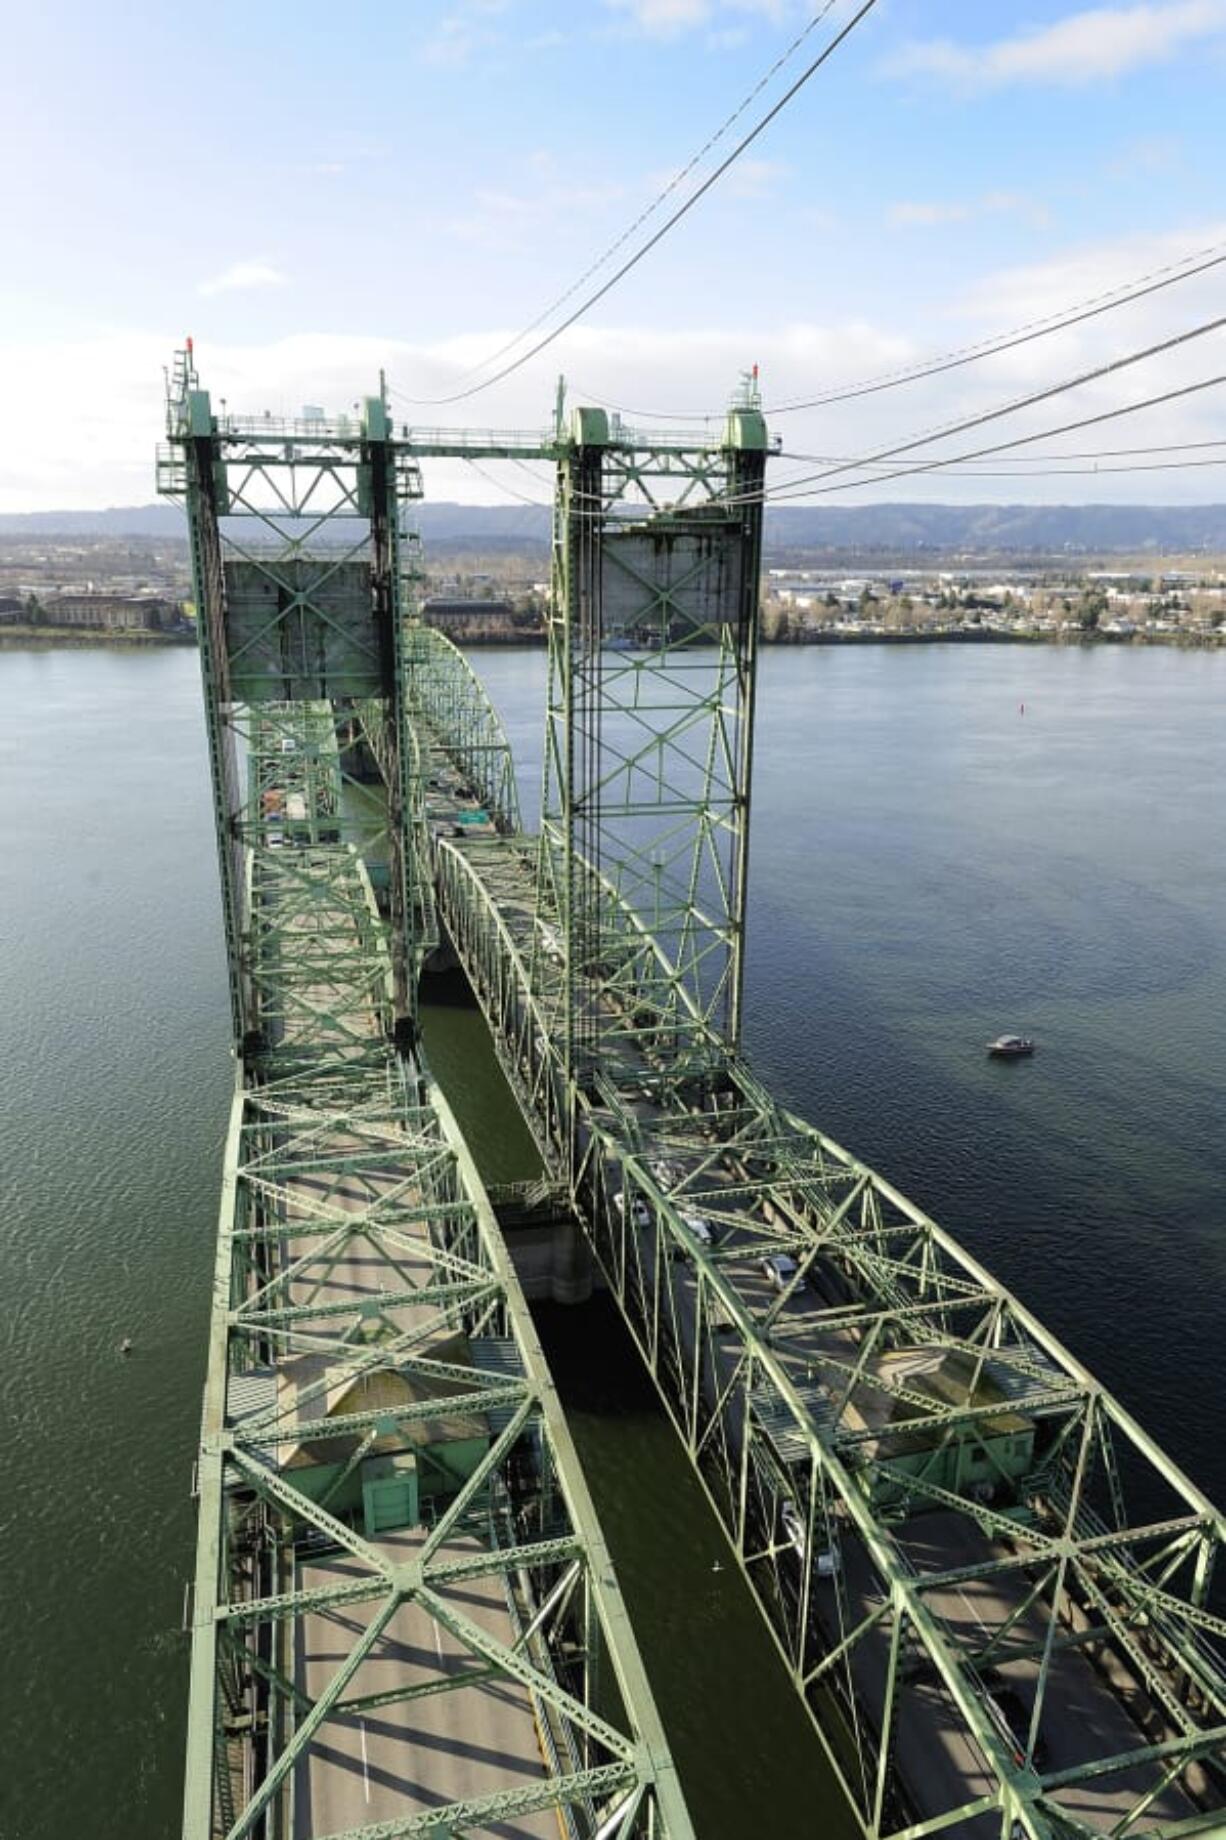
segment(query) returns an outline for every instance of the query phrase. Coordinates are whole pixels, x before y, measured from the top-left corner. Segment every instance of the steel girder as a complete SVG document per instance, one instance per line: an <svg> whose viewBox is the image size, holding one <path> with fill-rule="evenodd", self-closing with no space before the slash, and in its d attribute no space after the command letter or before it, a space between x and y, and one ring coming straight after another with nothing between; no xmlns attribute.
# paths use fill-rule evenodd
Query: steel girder
<svg viewBox="0 0 1226 1840"><path fill-rule="evenodd" d="M393 920L391 932L398 1026L410 1041L415 1029L415 975L429 927L429 896L417 886L414 821L421 801L405 719L407 668L403 641L418 574L407 510L421 494L420 472L410 452L395 438L384 393L369 397L358 417L283 419L216 414L188 350L177 354L167 396L167 442L158 452L158 491L185 504L191 546L236 1036L241 1040L249 1028L248 997L242 985L243 837L244 796L239 767L244 711L260 705L320 700L330 703L347 744L360 726L379 733L373 752L386 783L386 839Z"/></svg>
<svg viewBox="0 0 1226 1840"><path fill-rule="evenodd" d="M409 666L408 701L415 732L429 744L437 735L446 737L447 753L501 833L515 835L522 829L513 755L500 718L468 660L444 634L416 620L405 634L405 648Z"/></svg>
<svg viewBox="0 0 1226 1840"><path fill-rule="evenodd" d="M618 1588L528 1313L486 1195L451 1113L419 1061L402 1053L414 969L428 945L424 837L413 821L421 783L408 706L406 624L395 606L395 510L406 476L373 400L362 424L216 422L186 355L175 370L163 488L186 497L194 551L216 557L211 577L198 572L204 663L236 1022L242 1047L224 1176L198 1486L200 1503L184 1834L191 1840L320 1832L307 1800L320 1759L360 1739L367 1807L366 1734L397 1720L407 1756L390 1818L340 1823L360 1836L540 1831L539 1816L574 1840L691 1833ZM377 762L391 814L393 928L390 942L362 856L372 829L348 812L363 758ZM367 1477L416 1475L423 1508L387 1533L365 1499ZM263 555L240 545L243 571L228 573L221 515L240 508L276 527ZM418 1711L454 1702L442 1751L416 1738ZM464 1734L494 1703L504 1724L485 1761ZM316 555L306 537L337 517L343 541ZM472 1757L466 1786L447 1789L446 1756ZM359 557L365 570L356 595L331 585ZM366 518L366 549L345 525ZM272 508L257 503L257 478L274 494Z"/></svg>
<svg viewBox="0 0 1226 1840"><path fill-rule="evenodd" d="M772 1101L741 1060L728 1060L721 1083L673 1083L644 1055L638 1087L609 1083L595 1099L568 1085L547 1029L548 997L532 974L529 852L489 842L439 851L439 902L517 1091L561 1170L569 1151L568 1102L578 1114L576 1190L597 1257L720 1516L867 1834L900 1836L942 1831L1058 1834L1090 1809L1086 1832L1131 1835L1205 1831L1225 1818L1226 1618L1213 1590L1226 1523L1199 1491L1040 1323L958 1244L873 1171ZM977 1793L940 1792L913 1759L936 1727ZM1062 1769L1037 1764L1054 1750L1071 1701L1082 1705L1081 1757ZM993 1710L994 1694L1012 1682L1029 1718L1019 1743ZM1001 1465L1002 1424L1033 1443L1024 1474ZM936 1364L961 1374L956 1396L944 1398L913 1377ZM792 1263L777 1289L761 1266L778 1256Z"/></svg>
<svg viewBox="0 0 1226 1840"><path fill-rule="evenodd" d="M655 1030L655 1059L679 1072L736 1046L740 1033L765 429L754 390L736 405L720 443L638 448L591 411L575 412L573 439L559 450L555 504L539 886L540 905L556 913L565 945L562 1038L567 1077L581 1084L618 1074L617 1022L610 1006L590 1000L618 971L609 901L642 915L686 1000L659 1019L640 1011L639 1030Z"/></svg>
<svg viewBox="0 0 1226 1840"><path fill-rule="evenodd" d="M436 1090L420 1086L389 1040L391 966L372 891L354 850L307 843L252 851L252 983L257 1007L271 993L260 1053L241 1070L227 1159L200 1475L201 1510L185 1831L190 1840L304 1831L301 1801L314 1747L378 1710L452 1693L462 1738L465 1695L515 1692L542 1749L542 1780L527 1789L515 1782L428 1813L407 1798L403 1815L355 1832L461 1834L554 1808L568 1835L689 1833L623 1608L534 1332L492 1213L453 1119ZM488 1448L461 1485L402 1547L364 1534L330 1504L372 1452L428 1454L415 1435L442 1414L489 1424ZM411 1616L438 1630L439 1667L385 1682ZM472 1620L458 1587L478 1578L497 1590L503 1633ZM322 1631L340 1647L326 1682L306 1684ZM321 1495L303 1458L321 1449L340 1466Z"/></svg>
<svg viewBox="0 0 1226 1840"><path fill-rule="evenodd" d="M740 971L703 981L707 953L727 968L741 949L745 831L738 876L712 874L702 903L702 850L733 812L747 825L753 652L743 654L749 682L706 703L686 685L685 575L675 605L637 554L630 557L635 593L617 585L617 518L633 493L648 500L657 533L686 527L656 496L678 472L676 451L615 455L581 435L560 444L543 829L534 886L528 840L448 841L435 856L440 911L492 1028L502 1062L556 1175L570 1184L596 1255L718 1512L866 1834L1190 1834L1226 1824L1226 1614L1217 1573L1223 1518L1107 1393L987 1271L880 1176L770 1099L736 1050L738 1011L720 1009ZM679 834L689 876L665 901L651 884L666 871L632 836L640 805ZM718 458L700 454L682 496L719 498ZM684 740L696 703L716 736L713 754ZM735 747L719 734L731 705L744 731Z"/></svg>

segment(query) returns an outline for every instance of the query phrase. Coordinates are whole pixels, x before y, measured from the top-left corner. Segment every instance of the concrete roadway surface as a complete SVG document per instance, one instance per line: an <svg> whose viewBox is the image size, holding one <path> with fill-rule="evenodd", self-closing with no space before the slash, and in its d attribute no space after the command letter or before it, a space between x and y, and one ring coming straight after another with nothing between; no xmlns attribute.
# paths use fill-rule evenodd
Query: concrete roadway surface
<svg viewBox="0 0 1226 1840"><path fill-rule="evenodd" d="M530 1786L547 1775L529 1694L513 1682L496 1679L374 1709L368 1713L327 1718L293 1773L293 1838L301 1840L410 1816L457 1801ZM346 1698L428 1683L478 1664L478 1660L416 1603L404 1602L344 1690ZM313 1698L318 1697L381 1607L377 1600L308 1615L301 1621L294 1682ZM514 1637L500 1578L495 1575L450 1586L439 1595L507 1645ZM557 1813L548 1809L509 1821L483 1825L480 1832L506 1840L559 1840ZM298 1583L307 1591L366 1574L355 1559L338 1554L303 1566ZM402 1564L423 1541L422 1531L386 1535L374 1544ZM477 1550L475 1539L449 1541L448 1554Z"/></svg>

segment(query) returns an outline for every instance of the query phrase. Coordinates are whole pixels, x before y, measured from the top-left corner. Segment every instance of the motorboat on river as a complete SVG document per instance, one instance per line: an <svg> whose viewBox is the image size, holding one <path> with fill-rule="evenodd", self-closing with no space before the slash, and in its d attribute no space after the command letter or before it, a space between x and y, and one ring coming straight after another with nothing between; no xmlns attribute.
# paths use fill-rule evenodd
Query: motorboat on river
<svg viewBox="0 0 1226 1840"><path fill-rule="evenodd" d="M1008 1034L1000 1036L986 1046L989 1056L1000 1058L1017 1058L1033 1055L1036 1045L1033 1039L1017 1035Z"/></svg>

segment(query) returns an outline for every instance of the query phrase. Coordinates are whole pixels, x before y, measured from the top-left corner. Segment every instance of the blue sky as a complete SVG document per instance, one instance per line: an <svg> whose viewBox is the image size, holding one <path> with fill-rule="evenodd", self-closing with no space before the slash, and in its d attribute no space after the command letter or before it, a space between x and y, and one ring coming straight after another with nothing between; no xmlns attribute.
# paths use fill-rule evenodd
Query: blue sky
<svg viewBox="0 0 1226 1840"><path fill-rule="evenodd" d="M386 366L401 414L419 422L531 427L546 419L559 367L575 388L639 409L717 411L741 367L760 362L768 404L793 399L1007 329L1226 239L1221 101L1226 70L1226 0L1130 0L1089 8L1058 0L884 0L692 215L570 335L505 382L455 407L427 405L562 292L653 198L795 37L817 6L777 0L402 0L402 4L220 3L203 12L144 3L101 12L79 0L51 0L6 22L7 92L0 141L0 510L142 502L151 496L149 456L159 428L160 365L191 331L206 381L235 408L291 410L305 399L344 407ZM854 405L779 420L790 448L827 454L860 454L1147 343L1221 311L1223 271L973 369ZM1215 470L1028 481L931 478L850 491L849 498L1210 500L1226 485ZM1017 433L1226 370L1220 335L1017 421ZM1110 425L1084 448L1214 437L1223 397L1211 392L1179 407ZM838 1L743 121L750 122L855 7ZM488 479L438 468L427 481L433 495L494 498Z"/></svg>

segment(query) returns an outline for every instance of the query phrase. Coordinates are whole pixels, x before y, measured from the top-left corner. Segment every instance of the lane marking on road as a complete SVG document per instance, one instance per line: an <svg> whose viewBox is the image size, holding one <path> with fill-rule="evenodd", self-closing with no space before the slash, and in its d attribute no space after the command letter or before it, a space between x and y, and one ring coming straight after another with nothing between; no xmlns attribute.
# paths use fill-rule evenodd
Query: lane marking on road
<svg viewBox="0 0 1226 1840"><path fill-rule="evenodd" d="M986 1635L991 1636L993 1632L960 1586L955 1586L957 1594L981 1629Z"/></svg>
<svg viewBox="0 0 1226 1840"><path fill-rule="evenodd" d="M365 1798L367 1805L370 1801L370 1789L366 1729L365 1719L359 1718Z"/></svg>

